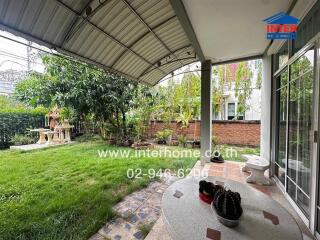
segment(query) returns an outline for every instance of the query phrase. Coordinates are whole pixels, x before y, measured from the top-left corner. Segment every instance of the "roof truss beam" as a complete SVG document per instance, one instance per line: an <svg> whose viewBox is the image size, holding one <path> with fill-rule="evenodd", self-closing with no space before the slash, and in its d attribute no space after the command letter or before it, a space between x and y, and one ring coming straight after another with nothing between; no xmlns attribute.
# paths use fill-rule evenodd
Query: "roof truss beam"
<svg viewBox="0 0 320 240"><path fill-rule="evenodd" d="M176 18L176 16L172 16L174 17L171 17L167 19L155 26L154 27L152 30L154 31L157 28L170 21L175 18ZM127 47L131 48L147 35L150 33L149 31L147 32L146 33L142 35L131 44ZM123 56L126 52L127 51L123 51L116 60L112 63L111 67L113 67Z"/></svg>
<svg viewBox="0 0 320 240"><path fill-rule="evenodd" d="M68 6L60 0L56 0L57 4L58 3L66 9L76 15L77 17L82 19L91 26L99 31L107 37L121 46L147 63L152 66L152 63L148 60L136 52L134 51L123 43L121 42L111 35L95 24L88 19L84 17L77 12L75 10ZM160 68L158 66L154 65L161 73L166 74L168 74Z"/></svg>
<svg viewBox="0 0 320 240"><path fill-rule="evenodd" d="M138 78L140 78L147 74L148 73L154 70L154 68L153 70L151 65L149 68L148 66L147 70L146 68L144 72L142 72ZM176 50L175 49L175 53L184 49L187 48L191 47L191 45L187 45L185 46L180 48ZM169 54L165 56L160 59L157 60L157 62L156 60L154 64L156 64L161 61L161 60L166 58L172 55L170 54Z"/></svg>
<svg viewBox="0 0 320 240"><path fill-rule="evenodd" d="M66 36L65 36L61 45L64 46L73 35L73 33L78 23L80 18L77 16L70 26L68 28ZM94 0L90 0L85 4L84 5L84 6L81 11L80 14L82 17L86 11L86 10Z"/></svg>
<svg viewBox="0 0 320 240"><path fill-rule="evenodd" d="M177 56L176 57L170 48L166 45L154 31L137 12L131 5L127 0L122 0L122 1L130 10L139 20L148 30L166 49L169 52L180 62L181 66L183 66L183 64L179 59Z"/></svg>
<svg viewBox="0 0 320 240"><path fill-rule="evenodd" d="M170 0L171 5L179 20L181 25L183 28L189 40L193 46L197 55L201 62L205 62L206 60L202 50L195 33L185 8L182 2L182 0Z"/></svg>
<svg viewBox="0 0 320 240"><path fill-rule="evenodd" d="M102 69L111 73L113 73L121 75L128 78L129 79L134 80L138 82L142 82L148 85L150 85L151 84L143 81L142 81L135 77L122 72L111 68L97 62L86 57L80 55L72 51L64 49L60 47L46 41L40 38L34 36L22 31L0 23L0 30L11 32L13 34L19 36L28 40L36 42L49 48L55 49L57 51L63 54L65 54L69 56L77 58L91 65L100 67ZM24 44L25 43L15 41L19 43ZM0 37L4 38L6 37L2 36ZM8 38L6 39L13 40L9 38Z"/></svg>

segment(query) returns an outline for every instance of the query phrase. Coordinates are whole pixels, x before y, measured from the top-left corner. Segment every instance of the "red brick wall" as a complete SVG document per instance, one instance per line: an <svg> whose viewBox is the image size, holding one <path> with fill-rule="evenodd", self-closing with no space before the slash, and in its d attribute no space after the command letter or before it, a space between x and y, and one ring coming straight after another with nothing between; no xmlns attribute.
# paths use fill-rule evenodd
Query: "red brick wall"
<svg viewBox="0 0 320 240"><path fill-rule="evenodd" d="M248 146L260 146L260 121L234 121L214 120L213 123L213 135L216 137L219 144L228 144ZM181 126L175 122L171 122L170 127L173 131L173 138L177 138L178 135L183 134L187 135L187 138L191 140L194 139L200 139L200 127L201 121L193 121L189 123L189 127L181 130ZM165 125L162 121L152 121L148 130L148 137L154 138L157 132L164 129Z"/></svg>

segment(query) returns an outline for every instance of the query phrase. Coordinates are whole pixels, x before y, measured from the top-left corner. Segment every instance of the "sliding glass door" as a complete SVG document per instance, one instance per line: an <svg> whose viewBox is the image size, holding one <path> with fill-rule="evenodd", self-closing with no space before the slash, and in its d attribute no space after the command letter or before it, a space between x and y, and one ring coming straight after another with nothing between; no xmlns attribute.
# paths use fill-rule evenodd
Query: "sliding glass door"
<svg viewBox="0 0 320 240"><path fill-rule="evenodd" d="M287 170L287 192L292 198L307 217L309 217L310 211L310 188L311 164L313 153L313 128L312 124L313 116L313 93L314 71L314 49L308 51L294 62L290 66L289 96L288 105L288 147Z"/></svg>
<svg viewBox="0 0 320 240"><path fill-rule="evenodd" d="M276 121L277 125L275 163L275 167L274 171L276 176L282 184L287 193L308 219L310 215L311 169L313 158L313 121L314 113L313 103L314 83L314 57L315 51L310 49L290 63L276 76L276 103L277 108Z"/></svg>

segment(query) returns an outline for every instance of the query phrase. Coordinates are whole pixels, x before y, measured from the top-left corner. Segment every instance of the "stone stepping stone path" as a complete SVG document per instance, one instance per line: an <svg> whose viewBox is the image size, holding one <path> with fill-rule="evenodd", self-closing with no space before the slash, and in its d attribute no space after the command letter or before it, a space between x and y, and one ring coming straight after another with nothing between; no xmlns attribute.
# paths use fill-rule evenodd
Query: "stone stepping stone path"
<svg viewBox="0 0 320 240"><path fill-rule="evenodd" d="M108 222L95 234L88 240L138 240L143 239L146 237L141 229L145 226L152 226L159 218L161 214L161 202L162 196L167 187L177 180L177 177L169 174L164 174L161 179L162 180L152 182L145 188L135 192L125 197L123 201L114 206L113 210L118 213L116 218Z"/></svg>

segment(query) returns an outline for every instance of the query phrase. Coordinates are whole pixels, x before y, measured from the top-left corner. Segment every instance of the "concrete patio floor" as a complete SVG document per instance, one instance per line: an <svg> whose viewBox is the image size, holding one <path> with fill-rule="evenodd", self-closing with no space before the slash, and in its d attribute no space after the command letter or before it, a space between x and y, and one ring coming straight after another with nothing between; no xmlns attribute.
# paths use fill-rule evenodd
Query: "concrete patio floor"
<svg viewBox="0 0 320 240"><path fill-rule="evenodd" d="M136 239L157 240L172 240L167 230L161 215L161 200L164 192L168 186L178 179L176 176L165 174L159 182L152 182L148 187L133 193L125 197L123 201L119 203L113 208L118 214L116 218L108 222L95 234L88 240L104 240L108 239L121 240L132 240ZM242 163L227 161L221 164L213 163L208 163L202 168L200 164L200 161L198 161L189 175L193 175L197 176L198 172L197 170L202 170L204 174L208 173L208 176L214 176L226 178L246 184L246 179L249 174L240 170L244 164ZM275 184L271 186L262 186L254 184L250 184L248 185L264 193L278 202L289 211L296 220L304 234L304 240L314 239L308 229L286 199L280 189ZM143 225L153 224L155 223L146 238L140 228Z"/></svg>
<svg viewBox="0 0 320 240"><path fill-rule="evenodd" d="M208 163L202 168L199 161L192 170L198 169L202 169L207 172L209 176L215 176L227 178L247 184L246 179L249 174L241 171L243 163L233 162L227 161L221 164L215 163ZM255 184L248 184L252 187L264 193L271 197L278 202L287 209L290 214L295 218L298 224L303 232L304 236L304 240L314 239L312 235L301 219L294 210L289 203L279 188L275 184L271 186L262 186ZM172 240L167 231L163 220L161 216L156 223L148 235L145 239L148 240Z"/></svg>

